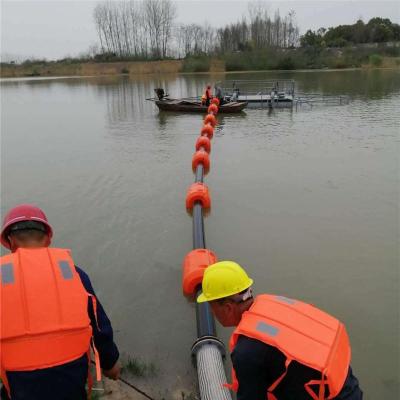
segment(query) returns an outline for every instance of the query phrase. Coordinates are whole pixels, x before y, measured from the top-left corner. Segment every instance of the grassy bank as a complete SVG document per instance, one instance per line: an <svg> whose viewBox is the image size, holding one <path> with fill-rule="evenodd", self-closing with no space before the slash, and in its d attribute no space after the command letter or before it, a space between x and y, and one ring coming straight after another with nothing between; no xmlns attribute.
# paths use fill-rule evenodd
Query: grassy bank
<svg viewBox="0 0 400 400"><path fill-rule="evenodd" d="M220 60L224 66L223 71L244 71L287 70L322 69L335 69L369 67L371 68L382 67L388 67L392 68L400 67L400 47L389 47L385 46L366 47L362 46L336 48L316 47L311 46L307 47L286 49L278 48L268 48L256 50L231 52L220 56ZM205 55L199 55L186 58L183 63L183 70L186 72L205 72L210 71L210 58Z"/></svg>
<svg viewBox="0 0 400 400"><path fill-rule="evenodd" d="M179 60L149 61L151 62L137 61L101 62L77 62L73 60L67 61L59 61L52 62L40 61L26 62L20 65L10 64L1 64L0 77L4 78L15 77L40 77L63 76L89 76L112 75L128 74L133 75L137 74L172 73L177 73L181 71L183 62Z"/></svg>
<svg viewBox="0 0 400 400"><path fill-rule="evenodd" d="M311 47L309 48L281 49L280 50L270 49L245 53L233 53L225 55L225 65L227 71L253 70L287 70L310 69L322 69L327 68L331 69L352 68L361 67L367 65L374 67L382 67L384 63L396 66L400 66L399 58L400 54L400 49L393 49L392 54L379 49L360 49L349 48L327 49L315 48ZM389 58L394 62L388 62Z"/></svg>
<svg viewBox="0 0 400 400"><path fill-rule="evenodd" d="M100 62L88 61L82 62L72 59L52 62L40 61L26 62L20 65L10 64L1 64L0 77L4 78L13 77L30 77L35 76L39 77L64 76L87 76L152 74L179 73L252 71L279 70L330 69L359 68L400 68L400 48L356 48L352 47L338 48L320 48L311 47L307 48L281 49L268 49L229 53L218 57L213 57L205 55L191 56L181 60L147 61L132 61Z"/></svg>

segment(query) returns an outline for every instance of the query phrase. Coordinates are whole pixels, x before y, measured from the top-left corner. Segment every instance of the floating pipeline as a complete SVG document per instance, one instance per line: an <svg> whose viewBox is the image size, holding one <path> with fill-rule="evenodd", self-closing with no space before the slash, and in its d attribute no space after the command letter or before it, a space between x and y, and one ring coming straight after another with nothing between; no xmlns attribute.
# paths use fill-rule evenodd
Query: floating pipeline
<svg viewBox="0 0 400 400"><path fill-rule="evenodd" d="M218 261L216 254L212 251L206 248L204 226L203 212L211 208L211 199L208 188L204 183L204 177L210 168L210 161L209 154L211 150L211 141L217 121L215 116L218 112L219 100L213 97L201 130L200 136L197 140L195 147L196 151L192 158L192 168L195 175L195 181L188 189L186 197L186 209L192 215L193 223L193 250L186 255L183 262L183 270L182 285L184 295L195 301L201 293L201 286L204 270L210 265ZM194 357L197 369L199 387L201 400L232 400L229 390L224 386L227 382L223 362L225 355L225 348L223 344L218 338L216 332L215 321L208 303L196 303L197 339L192 347L192 356Z"/></svg>
<svg viewBox="0 0 400 400"><path fill-rule="evenodd" d="M192 159L192 167L194 174L199 164L203 164L204 174L207 174L210 168L210 160L208 152L202 149L196 151L193 156Z"/></svg>
<svg viewBox="0 0 400 400"><path fill-rule="evenodd" d="M196 151L202 150L201 149L201 148L208 153L212 152L211 151L211 140L206 136L200 136L197 140L195 145Z"/></svg>
<svg viewBox="0 0 400 400"><path fill-rule="evenodd" d="M213 128L215 127L217 122L215 117L214 114L209 114L205 117L204 122L205 125L209 124Z"/></svg>
<svg viewBox="0 0 400 400"><path fill-rule="evenodd" d="M204 125L201 130L201 135L203 135L199 138L206 137L211 140L213 137L213 135L214 129L212 125L207 123L207 124Z"/></svg>
<svg viewBox="0 0 400 400"><path fill-rule="evenodd" d="M200 182L195 182L189 187L186 198L186 209L192 214L194 209L195 205L200 205L204 209L208 210L211 206L211 201L208 188L204 183ZM201 168L204 169L204 166ZM201 280L200 283L201 285Z"/></svg>

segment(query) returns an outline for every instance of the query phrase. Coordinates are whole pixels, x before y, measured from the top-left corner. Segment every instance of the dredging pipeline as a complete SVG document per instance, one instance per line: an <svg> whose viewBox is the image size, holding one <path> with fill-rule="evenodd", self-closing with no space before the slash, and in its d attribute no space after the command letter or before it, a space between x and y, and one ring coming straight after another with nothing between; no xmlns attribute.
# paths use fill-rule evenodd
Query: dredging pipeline
<svg viewBox="0 0 400 400"><path fill-rule="evenodd" d="M215 253L206 248L204 225L204 212L210 208L211 202L208 188L204 183L204 177L210 169L210 161L209 157L214 129L217 122L215 116L218 112L219 100L214 98L208 109L200 135L196 142L196 150L192 159L192 168L195 175L195 182L189 187L186 198L186 208L192 214L193 224L193 250L186 255L183 264L183 291L184 295L195 301L202 292L201 285L204 269L218 261ZM229 390L223 385L227 382L223 361L225 354L225 348L222 342L217 337L215 321L208 303L196 303L197 338L192 347L192 355L195 359L195 364L197 368L198 382L201 400L232 400Z"/></svg>

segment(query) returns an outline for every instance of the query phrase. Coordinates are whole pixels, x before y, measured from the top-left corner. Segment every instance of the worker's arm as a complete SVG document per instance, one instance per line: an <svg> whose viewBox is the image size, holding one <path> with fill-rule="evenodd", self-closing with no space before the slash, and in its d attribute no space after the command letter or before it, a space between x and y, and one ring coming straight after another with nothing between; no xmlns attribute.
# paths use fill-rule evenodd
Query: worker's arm
<svg viewBox="0 0 400 400"><path fill-rule="evenodd" d="M94 342L99 354L101 367L105 375L116 380L119 375L119 364L117 363L119 356L119 351L113 339L113 331L111 323L95 293L90 280L87 274L83 270L78 267L75 267L81 279L83 285L87 292L95 296L97 301L97 324L94 314L93 306L91 301L89 301L88 311L93 331Z"/></svg>
<svg viewBox="0 0 400 400"><path fill-rule="evenodd" d="M256 400L265 399L268 388L284 371L284 363L285 359L282 353L282 360L274 358L280 357L279 352L262 342L243 336L239 336L238 341L231 356L233 365L239 385L237 396L237 400ZM271 369L275 370L271 375Z"/></svg>

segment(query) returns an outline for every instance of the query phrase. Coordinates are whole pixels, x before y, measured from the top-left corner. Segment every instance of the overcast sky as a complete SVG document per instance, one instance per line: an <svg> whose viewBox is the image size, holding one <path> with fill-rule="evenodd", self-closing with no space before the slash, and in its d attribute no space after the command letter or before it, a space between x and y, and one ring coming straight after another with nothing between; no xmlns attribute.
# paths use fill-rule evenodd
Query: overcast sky
<svg viewBox="0 0 400 400"><path fill-rule="evenodd" d="M98 42L93 20L93 10L97 1L69 0L70 1L55 0L46 1L36 0L22 1L18 0L1 1L1 54L17 58L26 58L31 57L53 59L58 59L67 56L75 56L87 50L90 45ZM400 9L398 1L356 1L348 0L344 1L318 0L311 1L295 0L289 1L265 1L271 14L278 9L283 16L291 9L295 10L298 24L302 34L308 29L315 29L343 24L352 24L360 17L366 22L371 18L376 16L390 18L392 22L400 23ZM236 21L247 14L248 1L232 0L183 0L176 2L178 15L176 20L183 23L202 23L206 21L217 27Z"/></svg>

